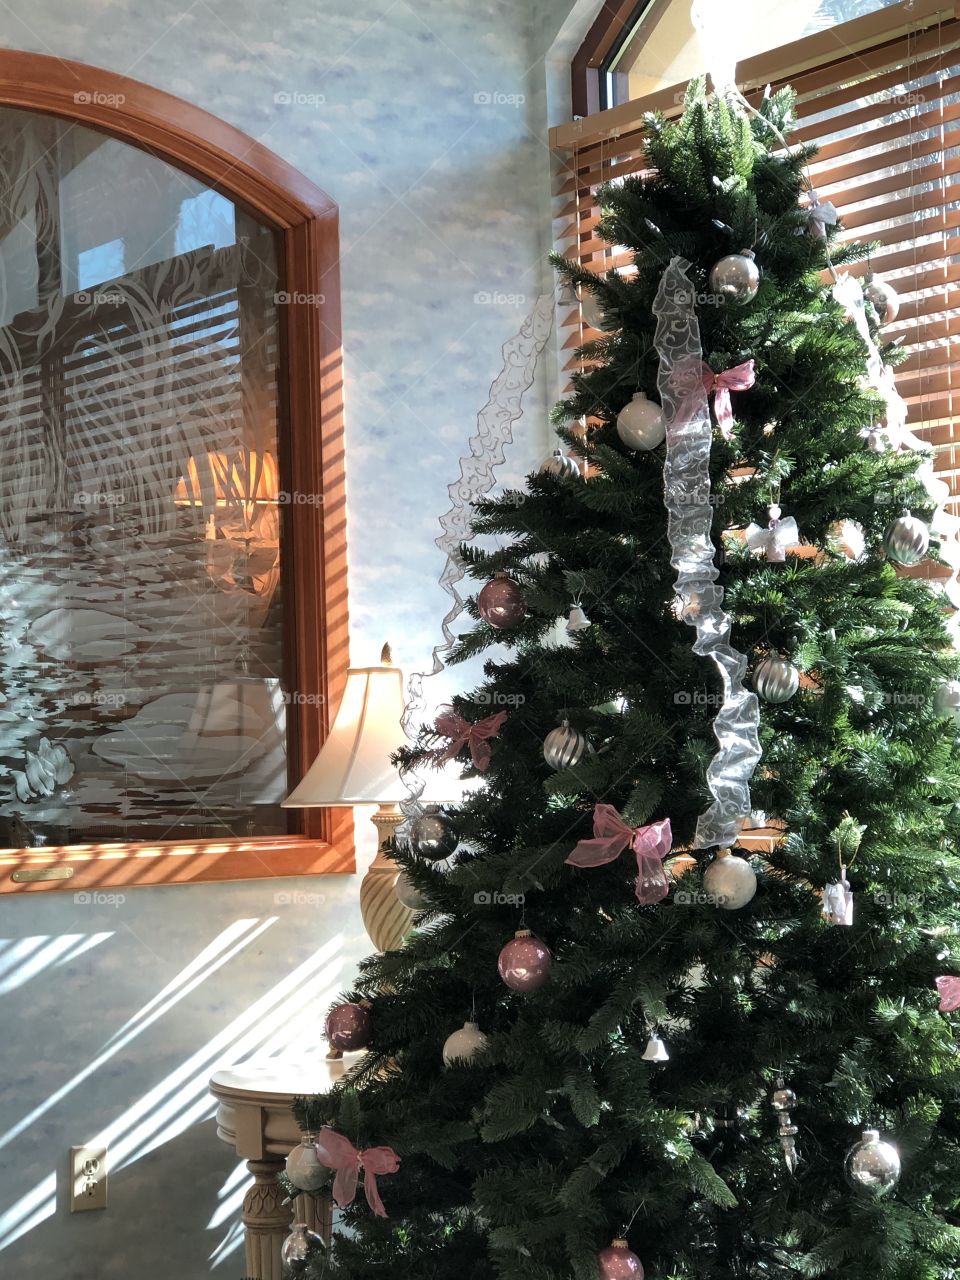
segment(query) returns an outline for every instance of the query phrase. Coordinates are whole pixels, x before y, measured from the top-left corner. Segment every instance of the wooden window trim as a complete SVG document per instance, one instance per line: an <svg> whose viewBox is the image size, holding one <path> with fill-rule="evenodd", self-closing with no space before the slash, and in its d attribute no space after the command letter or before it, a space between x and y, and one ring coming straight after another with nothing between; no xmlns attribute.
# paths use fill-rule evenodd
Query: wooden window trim
<svg viewBox="0 0 960 1280"><path fill-rule="evenodd" d="M281 326L282 366L297 375L283 379L284 411L281 456L294 489L323 493L323 504L291 504L283 509L285 552L281 568L285 610L285 652L291 664L285 676L300 696L287 709L291 719L289 777L295 783L310 765L326 735L348 668L347 570L340 315L338 206L306 177L258 142L197 106L148 85L102 69L45 55L0 49L0 105L53 115L102 131L169 162L232 199L280 234L282 287L289 295L309 300L284 307ZM299 833L270 838L94 844L37 849L0 849L0 892L91 891L112 887L350 872L355 869L351 809L301 810Z"/></svg>

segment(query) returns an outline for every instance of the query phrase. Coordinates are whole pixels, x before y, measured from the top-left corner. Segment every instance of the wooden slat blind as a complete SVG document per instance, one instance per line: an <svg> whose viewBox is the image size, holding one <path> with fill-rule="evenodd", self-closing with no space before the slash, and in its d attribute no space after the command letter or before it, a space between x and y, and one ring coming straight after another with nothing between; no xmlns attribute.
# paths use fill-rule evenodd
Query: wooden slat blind
<svg viewBox="0 0 960 1280"><path fill-rule="evenodd" d="M871 269L894 286L902 302L897 320L883 330L886 339L898 338L908 355L897 371L898 388L909 406L908 427L935 446L937 469L960 495L960 435L953 419L960 400L960 25L952 5L932 0L910 0L743 63L739 70L747 98L756 103L766 85L792 84L798 95L795 141L816 141L822 148L810 171L820 197L837 205L843 224L842 238L880 242L871 262L848 268L858 276ZM598 238L595 191L599 183L645 170L641 125L646 112L657 108L669 117L680 113L685 84L554 130L551 139L557 162L555 233L560 250L594 272L629 268L632 255ZM576 301L569 299L561 317L566 374L578 368L575 347L596 334L584 326Z"/></svg>

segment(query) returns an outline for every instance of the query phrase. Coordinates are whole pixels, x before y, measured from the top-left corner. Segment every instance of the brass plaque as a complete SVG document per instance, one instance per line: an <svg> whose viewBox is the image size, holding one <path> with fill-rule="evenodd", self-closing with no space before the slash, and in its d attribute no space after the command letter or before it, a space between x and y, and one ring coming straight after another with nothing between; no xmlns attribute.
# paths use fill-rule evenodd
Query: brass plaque
<svg viewBox="0 0 960 1280"><path fill-rule="evenodd" d="M12 881L19 883L28 883L45 881L66 880L72 877L74 873L74 868L67 866L54 866L50 867L18 869L11 874Z"/></svg>

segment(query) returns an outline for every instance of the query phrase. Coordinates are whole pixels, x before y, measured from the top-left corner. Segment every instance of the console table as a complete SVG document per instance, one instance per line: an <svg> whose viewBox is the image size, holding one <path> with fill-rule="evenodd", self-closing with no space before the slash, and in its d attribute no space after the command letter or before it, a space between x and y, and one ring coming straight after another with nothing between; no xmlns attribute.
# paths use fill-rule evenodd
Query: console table
<svg viewBox="0 0 960 1280"><path fill-rule="evenodd" d="M290 1109L295 1098L326 1091L360 1055L351 1054L340 1060L319 1057L304 1061L253 1063L217 1072L211 1078L209 1088L218 1101L217 1136L234 1147L256 1180L243 1200L242 1219L245 1231L245 1276L252 1280L281 1280L280 1249L295 1215L292 1206L282 1203L284 1197L276 1181L287 1155L302 1136ZM329 1240L333 1212L329 1203L305 1194L295 1201L297 1221L302 1221Z"/></svg>

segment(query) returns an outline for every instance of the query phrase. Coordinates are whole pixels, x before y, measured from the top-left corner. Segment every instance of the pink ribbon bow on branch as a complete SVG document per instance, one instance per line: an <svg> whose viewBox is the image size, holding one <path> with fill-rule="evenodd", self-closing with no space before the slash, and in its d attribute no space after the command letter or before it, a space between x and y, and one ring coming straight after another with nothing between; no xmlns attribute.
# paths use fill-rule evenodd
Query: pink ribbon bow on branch
<svg viewBox="0 0 960 1280"><path fill-rule="evenodd" d="M960 977L952 976L942 976L936 978L936 985L940 995L939 1011L948 1012L960 1009Z"/></svg>
<svg viewBox="0 0 960 1280"><path fill-rule="evenodd" d="M378 1191L376 1178L380 1175L395 1173L399 1168L400 1160L392 1148L384 1146L358 1150L347 1138L328 1127L320 1130L315 1146L318 1159L324 1166L337 1171L333 1186L333 1197L339 1207L344 1208L355 1199L360 1169L364 1170L364 1190L369 1206L377 1216L386 1217L386 1212Z"/></svg>
<svg viewBox="0 0 960 1280"><path fill-rule="evenodd" d="M507 718L506 712L500 712L475 723L468 722L454 710L450 709L438 715L435 722L435 732L440 736L451 739L448 746L435 753L435 763L439 766L454 758L464 745L468 745L473 765L480 772L485 771L489 765L491 757L490 739L496 736Z"/></svg>
<svg viewBox="0 0 960 1280"><path fill-rule="evenodd" d="M626 848L632 848L637 857L636 897L643 904L654 904L668 895L669 887L663 861L673 844L670 820L664 819L644 827L629 828L613 805L600 803L595 806L593 820L594 838L580 841L565 861L569 864L580 867L595 867L614 861Z"/></svg>
<svg viewBox="0 0 960 1280"><path fill-rule="evenodd" d="M722 373L714 373L706 363L703 364L703 385L708 395L714 394L714 409L718 425L724 438L729 440L732 436L733 417L730 391L748 389L754 385L755 379L754 359L751 359Z"/></svg>

